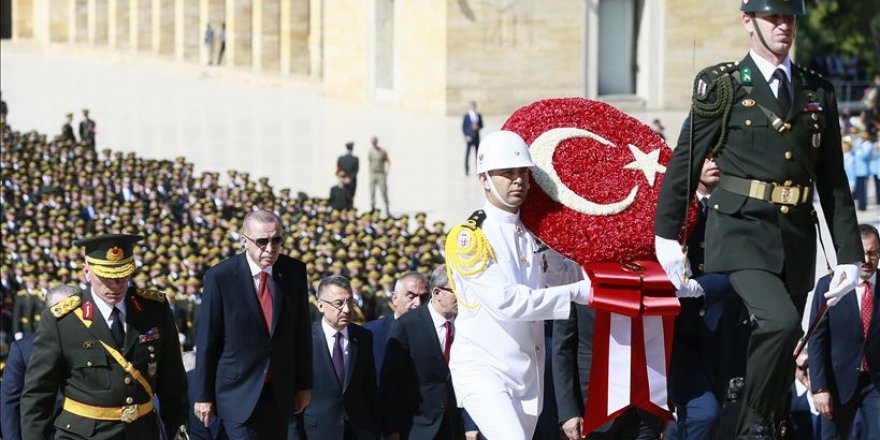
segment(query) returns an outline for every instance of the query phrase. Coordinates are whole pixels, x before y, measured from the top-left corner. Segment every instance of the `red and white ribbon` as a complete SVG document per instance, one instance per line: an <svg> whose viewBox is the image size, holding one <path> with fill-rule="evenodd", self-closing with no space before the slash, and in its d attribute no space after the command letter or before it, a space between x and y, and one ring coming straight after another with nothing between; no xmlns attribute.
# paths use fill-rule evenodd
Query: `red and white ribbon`
<svg viewBox="0 0 880 440"><path fill-rule="evenodd" d="M667 374L672 343L674 320L680 309L673 287L657 262L640 261L636 264L596 263L586 268L593 284L593 298L590 305L596 310L589 392L586 400L583 429L584 436L593 431L631 407L639 407L648 412L667 419L672 419L667 402Z"/></svg>

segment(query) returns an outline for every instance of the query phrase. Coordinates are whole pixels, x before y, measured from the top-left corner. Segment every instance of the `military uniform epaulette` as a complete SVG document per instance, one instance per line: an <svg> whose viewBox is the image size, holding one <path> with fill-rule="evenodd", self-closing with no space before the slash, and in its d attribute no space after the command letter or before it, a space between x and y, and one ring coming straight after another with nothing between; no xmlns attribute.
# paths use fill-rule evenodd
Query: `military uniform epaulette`
<svg viewBox="0 0 880 440"><path fill-rule="evenodd" d="M734 75L738 83L751 84L751 71L747 68L740 70L738 61L721 63L705 68L695 77L692 105L693 113L697 116L707 118L720 118L722 122L722 128L717 142L712 149L713 153L718 154L726 142L727 130L727 123L733 104L735 90Z"/></svg>
<svg viewBox="0 0 880 440"><path fill-rule="evenodd" d="M51 307L50 311L55 318L59 319L63 317L80 306L81 301L81 297L78 295L74 295L68 297Z"/></svg>
<svg viewBox="0 0 880 440"><path fill-rule="evenodd" d="M166 301L165 296L163 293L157 291L144 289L137 289L136 294L143 298L151 300L156 302L163 303Z"/></svg>
<svg viewBox="0 0 880 440"><path fill-rule="evenodd" d="M447 259L447 270L455 272L462 276L470 276L478 274L487 268L490 261L496 257L485 235L480 228L486 217L485 211L479 210L471 215L468 220L453 227L447 236L445 247Z"/></svg>

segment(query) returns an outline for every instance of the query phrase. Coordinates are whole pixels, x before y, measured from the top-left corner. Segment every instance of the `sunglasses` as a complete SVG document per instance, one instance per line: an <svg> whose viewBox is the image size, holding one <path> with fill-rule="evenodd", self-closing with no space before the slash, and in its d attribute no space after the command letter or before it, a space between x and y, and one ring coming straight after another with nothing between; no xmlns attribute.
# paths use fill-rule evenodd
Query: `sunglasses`
<svg viewBox="0 0 880 440"><path fill-rule="evenodd" d="M261 249L265 248L271 242L273 246L277 247L281 244L283 240L283 236L276 236L269 238L264 237L262 238L254 239L244 234L241 235L249 240Z"/></svg>

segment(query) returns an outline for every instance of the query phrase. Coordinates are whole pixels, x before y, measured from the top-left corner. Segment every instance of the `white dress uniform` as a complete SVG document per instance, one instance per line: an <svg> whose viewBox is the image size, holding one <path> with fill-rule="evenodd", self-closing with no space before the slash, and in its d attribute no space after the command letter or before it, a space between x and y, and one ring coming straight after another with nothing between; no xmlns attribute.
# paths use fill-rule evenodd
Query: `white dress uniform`
<svg viewBox="0 0 880 440"><path fill-rule="evenodd" d="M586 303L589 298L590 286L588 280L557 287L541 288L547 285L549 262L556 263L563 260L546 255L552 251L541 252L535 239L523 226L518 214L509 213L487 203L483 209L486 216L480 227L495 256L476 274L450 269L454 288L459 302L459 311L456 321L456 336L451 351L449 366L458 403L465 408L478 426L482 435L489 440L531 440L542 408L544 363L544 320L566 319L570 315L570 302ZM459 240L454 245L465 247L474 236L464 232L456 237L454 228L448 240Z"/></svg>

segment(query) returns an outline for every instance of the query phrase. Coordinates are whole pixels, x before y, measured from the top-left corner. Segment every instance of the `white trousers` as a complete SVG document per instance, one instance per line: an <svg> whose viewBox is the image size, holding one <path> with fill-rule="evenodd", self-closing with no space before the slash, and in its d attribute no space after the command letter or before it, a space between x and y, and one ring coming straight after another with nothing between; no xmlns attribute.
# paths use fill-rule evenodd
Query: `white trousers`
<svg viewBox="0 0 880 440"><path fill-rule="evenodd" d="M463 406L477 425L482 436L488 440L531 440L534 434L538 420L538 415L525 414L520 401L512 399L509 394L503 392L486 394L482 393L469 394L462 402Z"/></svg>

